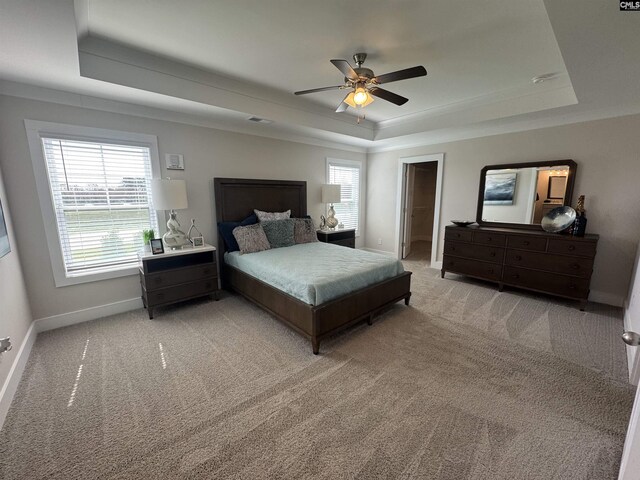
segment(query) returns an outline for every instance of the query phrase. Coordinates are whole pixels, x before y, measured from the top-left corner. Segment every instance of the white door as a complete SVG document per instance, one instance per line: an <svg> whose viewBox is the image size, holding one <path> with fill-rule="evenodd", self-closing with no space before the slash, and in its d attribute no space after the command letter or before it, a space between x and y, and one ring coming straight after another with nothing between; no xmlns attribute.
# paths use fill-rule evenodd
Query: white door
<svg viewBox="0 0 640 480"><path fill-rule="evenodd" d="M413 199L415 179L415 165L407 163L405 173L405 188L404 211L404 231L402 243L402 258L405 258L409 255L411 246L411 229L413 205Z"/></svg>
<svg viewBox="0 0 640 480"><path fill-rule="evenodd" d="M624 447L618 480L638 480L640 477L640 386L636 393Z"/></svg>

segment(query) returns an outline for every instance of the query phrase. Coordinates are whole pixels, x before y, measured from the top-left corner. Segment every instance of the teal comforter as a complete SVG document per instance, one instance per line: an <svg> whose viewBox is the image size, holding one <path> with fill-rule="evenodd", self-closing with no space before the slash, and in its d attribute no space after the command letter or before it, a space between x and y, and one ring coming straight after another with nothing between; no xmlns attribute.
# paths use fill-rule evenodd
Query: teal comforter
<svg viewBox="0 0 640 480"><path fill-rule="evenodd" d="M313 242L242 255L238 252L225 253L226 263L311 305L319 305L346 294L398 275L404 271L402 263L392 257L320 242Z"/></svg>

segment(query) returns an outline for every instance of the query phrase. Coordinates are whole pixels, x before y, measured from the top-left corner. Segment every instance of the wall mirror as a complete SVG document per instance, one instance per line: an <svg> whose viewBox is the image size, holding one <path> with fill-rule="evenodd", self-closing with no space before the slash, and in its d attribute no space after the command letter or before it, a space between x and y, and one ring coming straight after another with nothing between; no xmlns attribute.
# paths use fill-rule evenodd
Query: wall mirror
<svg viewBox="0 0 640 480"><path fill-rule="evenodd" d="M481 225L500 227L498 226L539 229L542 218L551 210L559 206L571 204L574 183L577 165L573 160L559 160L555 161L485 166L481 173L476 222Z"/></svg>

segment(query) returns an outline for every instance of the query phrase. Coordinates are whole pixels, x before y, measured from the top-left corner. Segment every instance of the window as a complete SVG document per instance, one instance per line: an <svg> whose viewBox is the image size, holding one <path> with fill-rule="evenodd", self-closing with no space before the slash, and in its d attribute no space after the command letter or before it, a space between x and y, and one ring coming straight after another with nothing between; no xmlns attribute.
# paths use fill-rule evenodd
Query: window
<svg viewBox="0 0 640 480"><path fill-rule="evenodd" d="M31 137L34 133L30 131L30 142L38 141L41 155L32 155L37 176L40 180L38 188L52 261L57 286L136 273L137 251L143 247L142 230L153 229L158 233L158 218L152 204L151 183L154 171L152 157L157 155L155 144L134 140L135 135L101 131L100 133L111 133L110 138L97 139L65 133L71 126L60 126L64 132L38 131L35 139ZM47 221L49 211L54 215Z"/></svg>
<svg viewBox="0 0 640 480"><path fill-rule="evenodd" d="M341 160L327 159L328 181L329 184L341 184L341 202L333 205L336 212L336 218L348 229L356 229L356 235L359 234L360 227L359 223L360 215L360 192L361 166L360 162L356 162Z"/></svg>

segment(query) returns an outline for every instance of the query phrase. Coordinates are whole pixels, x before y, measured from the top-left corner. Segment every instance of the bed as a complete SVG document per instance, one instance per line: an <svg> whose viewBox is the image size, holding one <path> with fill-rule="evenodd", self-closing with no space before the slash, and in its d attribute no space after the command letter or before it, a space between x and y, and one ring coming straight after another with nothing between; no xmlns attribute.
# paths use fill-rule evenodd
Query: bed
<svg viewBox="0 0 640 480"><path fill-rule="evenodd" d="M311 341L313 353L318 355L321 340L357 322L367 320L370 325L374 316L384 308L402 300L408 305L411 294L410 289L411 272L391 269L395 260L339 246L325 244L321 247L305 244L262 252L240 256L245 258L240 260L238 254L225 254L227 249L223 237L219 235L218 242L222 283L223 288L237 292L264 309ZM364 263L378 256L381 269L386 273L376 272L372 275L383 279L366 280L359 289L356 282L363 280L348 280L337 275L337 283L343 280L355 284L357 289L345 294L338 294L331 282L321 282L321 288L311 288L306 284L299 285L275 275L270 279L260 275L260 259L267 257L281 258L285 255L295 254L300 258L304 256L314 261L307 249L328 248L337 256L351 255L359 257ZM291 209L291 217L304 217L307 213L306 181L293 181L214 178L214 186L217 222L240 221L248 216L256 209L267 211L283 211ZM252 264L255 271L237 261Z"/></svg>

